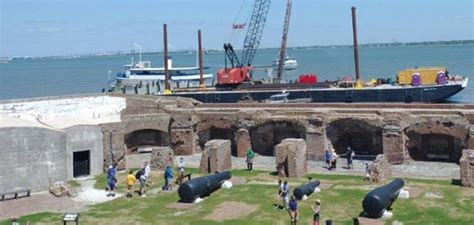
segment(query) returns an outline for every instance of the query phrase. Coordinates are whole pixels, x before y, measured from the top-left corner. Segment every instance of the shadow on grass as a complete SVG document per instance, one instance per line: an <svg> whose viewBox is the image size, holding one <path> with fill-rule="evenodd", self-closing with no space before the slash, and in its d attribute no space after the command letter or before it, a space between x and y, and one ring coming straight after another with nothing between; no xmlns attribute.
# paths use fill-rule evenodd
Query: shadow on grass
<svg viewBox="0 0 474 225"><path fill-rule="evenodd" d="M459 186L463 186L461 182L461 179L452 179L451 182L452 185Z"/></svg>
<svg viewBox="0 0 474 225"><path fill-rule="evenodd" d="M274 176L278 176L278 172L277 171L273 171L269 173L269 175Z"/></svg>

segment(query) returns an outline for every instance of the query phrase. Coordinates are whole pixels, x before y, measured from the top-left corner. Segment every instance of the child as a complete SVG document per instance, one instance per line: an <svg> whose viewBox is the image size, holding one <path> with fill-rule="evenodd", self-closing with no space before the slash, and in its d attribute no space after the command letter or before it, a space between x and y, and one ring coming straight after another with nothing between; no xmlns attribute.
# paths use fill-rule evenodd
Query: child
<svg viewBox="0 0 474 225"><path fill-rule="evenodd" d="M315 203L315 206L311 206L311 209L312 207L314 213L313 220L313 225L320 225L320 201L318 198Z"/></svg>
<svg viewBox="0 0 474 225"><path fill-rule="evenodd" d="M297 223L298 216L298 212L296 198L293 196L291 196L291 200L289 202L289 212L291 220L291 224L294 225L298 224Z"/></svg>
<svg viewBox="0 0 474 225"><path fill-rule="evenodd" d="M133 185L135 184L136 180L135 175L134 177L133 172L134 171L130 170L128 175L127 176L127 188L128 190L127 197L132 197L133 195Z"/></svg>

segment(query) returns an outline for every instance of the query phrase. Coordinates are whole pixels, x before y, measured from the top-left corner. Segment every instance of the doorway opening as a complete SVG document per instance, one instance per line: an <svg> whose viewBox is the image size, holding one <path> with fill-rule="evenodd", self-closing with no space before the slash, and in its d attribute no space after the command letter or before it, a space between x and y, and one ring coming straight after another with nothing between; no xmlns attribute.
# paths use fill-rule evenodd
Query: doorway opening
<svg viewBox="0 0 474 225"><path fill-rule="evenodd" d="M86 150L86 151L73 152L73 177L77 177L86 176L90 175L90 150Z"/></svg>

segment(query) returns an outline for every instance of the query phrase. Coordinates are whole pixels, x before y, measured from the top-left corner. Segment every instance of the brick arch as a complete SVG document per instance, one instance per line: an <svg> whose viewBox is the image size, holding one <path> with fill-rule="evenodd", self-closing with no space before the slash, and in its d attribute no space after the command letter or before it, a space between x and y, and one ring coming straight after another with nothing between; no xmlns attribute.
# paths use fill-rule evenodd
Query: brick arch
<svg viewBox="0 0 474 225"><path fill-rule="evenodd" d="M236 156L237 154L236 139L235 141L236 133L236 128L234 124L234 121L226 117L220 117L216 115L202 115L199 122L196 126L196 131L198 140L198 144L201 149L204 149L204 146L207 141L215 139L222 139L231 141L231 145L232 155Z"/></svg>
<svg viewBox="0 0 474 225"><path fill-rule="evenodd" d="M197 134L198 138L198 143L202 150L204 147L205 143L209 141L209 140L218 139L230 140L231 144L231 152L233 156L237 156L236 137L236 129L234 126L226 127L206 126L206 129L202 130L198 130Z"/></svg>
<svg viewBox="0 0 474 225"><path fill-rule="evenodd" d="M331 121L326 127L326 134L327 138L336 151L337 154L342 154L346 152L349 145L354 150L357 156L365 155L370 158L378 154L383 154L383 149L382 126L374 122L368 122L362 119L346 118L342 118Z"/></svg>
<svg viewBox="0 0 474 225"><path fill-rule="evenodd" d="M154 129L141 129L139 130L135 130L128 133L124 135L124 139L125 145L128 150L132 152L140 147L151 146L170 146L170 139L169 134L160 130Z"/></svg>
<svg viewBox="0 0 474 225"><path fill-rule="evenodd" d="M251 144L252 150L261 155L270 156L274 156L274 146L278 145L283 139L290 138L299 138L306 139L306 127L302 123L294 121L282 120L274 120L270 121L267 121L252 127L249 130Z"/></svg>
<svg viewBox="0 0 474 225"><path fill-rule="evenodd" d="M411 159L418 161L459 162L462 153L462 149L468 147L469 127L465 124L454 123L450 121L441 121L431 121L416 123L406 127L404 131L408 153Z"/></svg>

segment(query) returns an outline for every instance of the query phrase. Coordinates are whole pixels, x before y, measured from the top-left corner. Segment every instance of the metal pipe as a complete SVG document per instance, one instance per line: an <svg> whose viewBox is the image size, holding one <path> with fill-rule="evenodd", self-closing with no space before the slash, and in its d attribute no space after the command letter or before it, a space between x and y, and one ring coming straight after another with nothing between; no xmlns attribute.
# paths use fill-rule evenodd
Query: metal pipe
<svg viewBox="0 0 474 225"><path fill-rule="evenodd" d="M199 28L198 33L198 50L199 62L200 80L200 87L204 87L205 84L204 83L203 73L204 73L203 69L203 65L202 48L201 31Z"/></svg>
<svg viewBox="0 0 474 225"><path fill-rule="evenodd" d="M355 64L356 76L356 80L358 80L360 79L359 66L358 47L357 34L356 13L356 7L352 7L352 18L353 36L353 40L354 56Z"/></svg>
<svg viewBox="0 0 474 225"><path fill-rule="evenodd" d="M167 37L167 24L163 24L163 32L164 56L164 61L165 79L165 90L169 90L170 89L169 78L168 61L168 54Z"/></svg>

